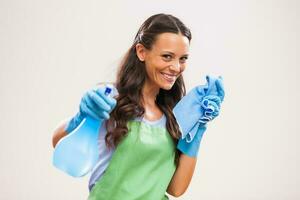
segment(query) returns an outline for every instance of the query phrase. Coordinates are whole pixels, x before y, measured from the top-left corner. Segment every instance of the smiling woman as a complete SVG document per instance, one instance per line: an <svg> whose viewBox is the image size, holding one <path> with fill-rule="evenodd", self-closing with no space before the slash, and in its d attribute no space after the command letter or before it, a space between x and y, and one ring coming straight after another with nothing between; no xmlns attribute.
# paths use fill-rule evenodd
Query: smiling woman
<svg viewBox="0 0 300 200"><path fill-rule="evenodd" d="M132 44L120 65L115 84L118 94L114 99L101 94L101 88L97 91L92 90L83 96L78 114L67 123L60 126L54 134L53 141L54 146L63 137L76 128L84 117L88 115L105 121L99 133L99 160L92 173L89 184L90 193L89 200L126 200L139 199L146 200L157 200L168 199L166 192L174 196L180 196L185 192L192 178L196 162L195 151L199 147L200 139L194 141L189 145L182 140L180 130L173 112L175 106L185 94L185 88L182 73L186 68L191 38L191 32L179 19L171 15L163 14L159 14L149 17L140 27ZM179 140L184 148L176 148ZM201 131L206 130L202 126Z"/></svg>
<svg viewBox="0 0 300 200"><path fill-rule="evenodd" d="M141 43L137 44L136 47L137 55L140 60L145 62L145 66L148 77L145 84L152 84L164 89L167 90L171 89L174 84L176 80L181 74L184 70L186 66L186 61L188 57L189 45L189 39L185 36L180 33L163 33L158 35L155 42L150 50L146 49Z"/></svg>

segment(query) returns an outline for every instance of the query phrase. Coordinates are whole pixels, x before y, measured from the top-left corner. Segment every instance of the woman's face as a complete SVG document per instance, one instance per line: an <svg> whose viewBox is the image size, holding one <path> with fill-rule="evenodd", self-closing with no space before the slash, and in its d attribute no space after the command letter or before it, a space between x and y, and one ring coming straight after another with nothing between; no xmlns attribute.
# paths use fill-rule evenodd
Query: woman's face
<svg viewBox="0 0 300 200"><path fill-rule="evenodd" d="M144 49L144 54L142 54L142 58L145 62L147 77L146 83L150 84L155 87L161 88L167 90L171 89L174 84L176 80L181 74L184 70L186 66L186 61L188 58L189 46L189 42L188 38L181 34L169 33L162 33L157 36L156 40L152 46L151 50Z"/></svg>

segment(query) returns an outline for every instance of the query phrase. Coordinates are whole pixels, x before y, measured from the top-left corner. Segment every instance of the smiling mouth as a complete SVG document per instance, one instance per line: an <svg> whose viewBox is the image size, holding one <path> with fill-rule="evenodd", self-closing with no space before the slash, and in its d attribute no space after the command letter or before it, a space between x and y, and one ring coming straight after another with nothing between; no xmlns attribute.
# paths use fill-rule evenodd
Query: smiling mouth
<svg viewBox="0 0 300 200"><path fill-rule="evenodd" d="M177 76L175 75L168 74L164 73L161 72L162 75L164 79L168 81L169 82L175 82Z"/></svg>

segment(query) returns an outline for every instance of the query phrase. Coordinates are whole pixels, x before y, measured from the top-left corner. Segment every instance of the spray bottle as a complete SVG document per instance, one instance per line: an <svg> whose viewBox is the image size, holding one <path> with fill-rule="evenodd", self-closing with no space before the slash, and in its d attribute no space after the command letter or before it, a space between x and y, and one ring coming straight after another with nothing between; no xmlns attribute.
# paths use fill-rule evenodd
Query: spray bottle
<svg viewBox="0 0 300 200"><path fill-rule="evenodd" d="M54 150L53 159L53 165L59 169L74 177L81 177L85 175L90 172L95 165L98 159L99 154L98 145L98 138L99 130L104 120L97 120L88 116L82 120L79 126L58 142ZM113 87L106 84L105 95L110 95L112 91Z"/></svg>

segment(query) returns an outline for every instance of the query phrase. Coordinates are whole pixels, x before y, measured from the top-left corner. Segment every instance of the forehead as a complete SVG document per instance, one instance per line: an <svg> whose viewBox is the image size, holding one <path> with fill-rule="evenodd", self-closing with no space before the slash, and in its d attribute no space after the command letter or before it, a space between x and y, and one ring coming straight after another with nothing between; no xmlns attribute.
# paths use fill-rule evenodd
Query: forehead
<svg viewBox="0 0 300 200"><path fill-rule="evenodd" d="M152 50L155 51L169 51L178 54L187 54L189 50L189 39L185 36L179 33L178 34L174 33L162 33L157 36L155 41L153 45L152 46Z"/></svg>

